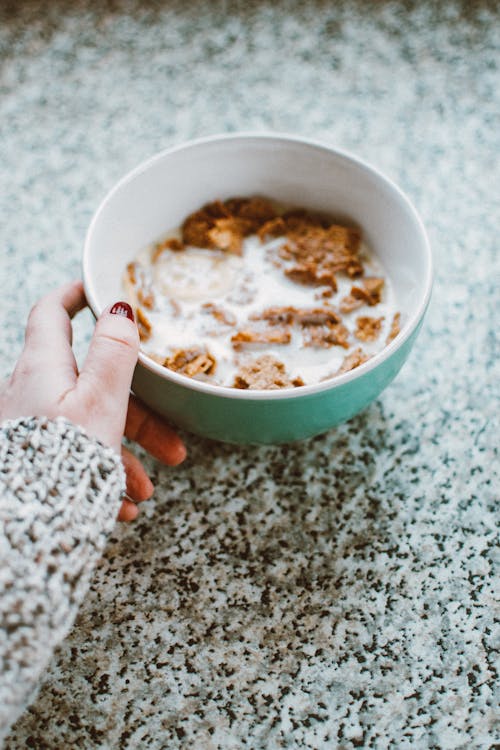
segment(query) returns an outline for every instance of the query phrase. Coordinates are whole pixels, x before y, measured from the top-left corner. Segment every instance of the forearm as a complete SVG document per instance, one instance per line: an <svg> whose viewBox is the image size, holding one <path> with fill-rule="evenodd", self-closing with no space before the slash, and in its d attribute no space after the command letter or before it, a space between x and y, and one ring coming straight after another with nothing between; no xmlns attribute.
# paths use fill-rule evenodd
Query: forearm
<svg viewBox="0 0 500 750"><path fill-rule="evenodd" d="M63 419L25 418L0 425L0 741L31 698L56 646L69 631L88 585L92 568L101 555L108 535L114 524L125 485L124 473L120 458L113 450L86 436L82 429Z"/></svg>

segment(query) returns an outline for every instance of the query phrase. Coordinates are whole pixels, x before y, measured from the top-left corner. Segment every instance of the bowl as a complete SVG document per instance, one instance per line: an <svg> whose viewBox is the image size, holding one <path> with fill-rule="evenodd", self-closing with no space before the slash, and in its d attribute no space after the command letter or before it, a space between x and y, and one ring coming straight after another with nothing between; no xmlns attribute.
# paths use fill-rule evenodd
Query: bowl
<svg viewBox="0 0 500 750"><path fill-rule="evenodd" d="M220 441L251 444L273 444L297 440L320 434L355 415L377 397L398 372L408 356L423 321L432 287L432 264L430 247L422 222L407 197L386 177L362 160L326 144L291 135L239 133L208 137L167 149L139 165L116 184L97 209L86 235L83 259L83 276L87 298L94 315L98 316L106 305L124 297L121 283L123 270L141 248L182 222L187 215L209 201L237 196L266 195L280 202L326 213L361 226L365 240L382 262L394 288L398 307L404 315L401 332L389 345L358 368L327 381L288 390L238 390L194 380L165 368L140 352L132 386L134 393L150 407L188 431Z"/></svg>

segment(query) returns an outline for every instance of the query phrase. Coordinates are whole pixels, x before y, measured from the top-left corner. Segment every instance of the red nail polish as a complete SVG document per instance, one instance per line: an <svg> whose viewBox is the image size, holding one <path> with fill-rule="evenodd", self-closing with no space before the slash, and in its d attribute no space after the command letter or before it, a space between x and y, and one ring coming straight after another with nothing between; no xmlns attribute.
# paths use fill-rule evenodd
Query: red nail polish
<svg viewBox="0 0 500 750"><path fill-rule="evenodd" d="M134 322L135 320L133 312L131 307L128 303L123 301L119 301L114 304L110 310L110 314L114 314L123 316Z"/></svg>

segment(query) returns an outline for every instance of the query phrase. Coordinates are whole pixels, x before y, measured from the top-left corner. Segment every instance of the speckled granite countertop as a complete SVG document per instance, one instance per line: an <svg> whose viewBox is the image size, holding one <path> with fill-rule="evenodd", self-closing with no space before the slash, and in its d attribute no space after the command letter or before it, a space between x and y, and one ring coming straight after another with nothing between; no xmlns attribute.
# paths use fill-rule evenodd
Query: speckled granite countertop
<svg viewBox="0 0 500 750"><path fill-rule="evenodd" d="M24 320L31 304L46 287L78 274L84 231L97 203L117 178L149 154L190 137L228 130L271 128L324 138L371 161L401 184L423 215L435 252L436 286L427 321L411 358L392 386L364 414L324 436L289 447L235 448L188 437L189 461L176 471L149 463L158 490L135 525L117 527L74 628L53 661L37 699L11 732L8 749L136 748L489 748L500 739L495 725L494 551L499 369L495 361L494 294L498 289L498 234L493 197L498 191L499 116L499 15L493 2L284 2L224 3L55 1L3 3L0 10L0 56L3 63L0 94L1 371L6 374L21 345ZM82 352L92 326L88 312L76 321L78 347Z"/></svg>

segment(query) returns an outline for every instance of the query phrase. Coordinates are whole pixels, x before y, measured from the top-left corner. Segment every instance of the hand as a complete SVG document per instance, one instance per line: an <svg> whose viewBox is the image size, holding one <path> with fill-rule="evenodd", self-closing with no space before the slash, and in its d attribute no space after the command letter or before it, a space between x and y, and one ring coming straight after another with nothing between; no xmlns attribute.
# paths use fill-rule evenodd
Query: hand
<svg viewBox="0 0 500 750"><path fill-rule="evenodd" d="M45 416L51 418L62 416L83 427L87 433L121 453L127 477L127 495L131 500L123 499L118 520L133 520L138 514L136 503L150 498L154 488L140 461L121 444L123 434L140 444L154 456L168 465L176 465L184 460L186 453L183 443L171 428L130 393L130 386L139 348L139 337L135 322L127 317L127 305L119 304L106 308L97 322L84 365L79 373L73 353L71 320L86 304L82 282L69 283L43 297L32 309L27 324L24 348L12 375L0 392L0 421L23 416Z"/></svg>

